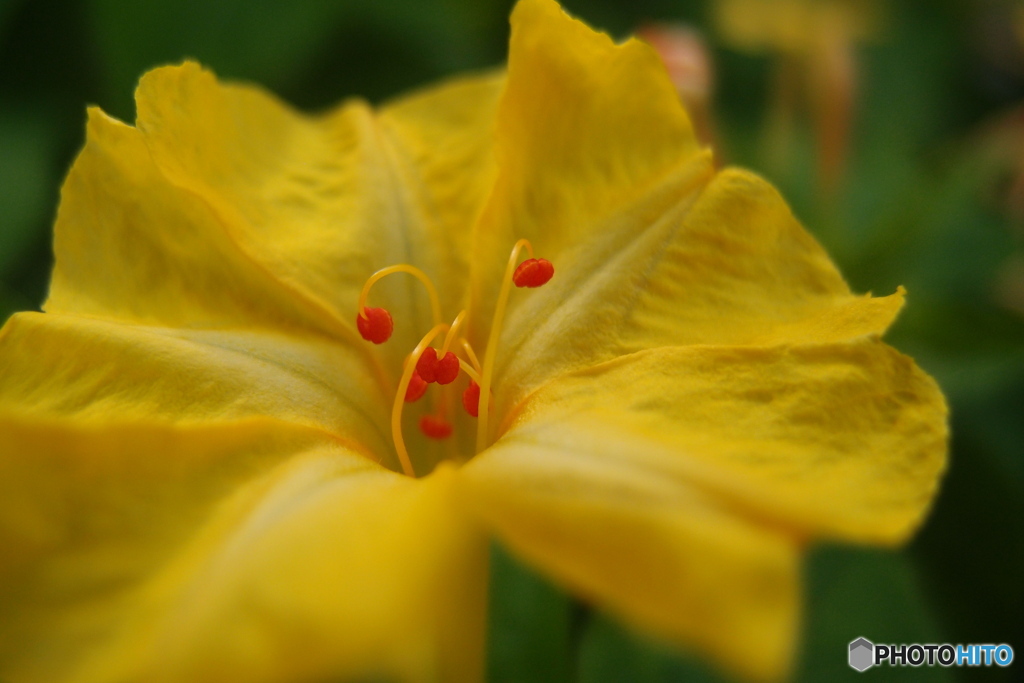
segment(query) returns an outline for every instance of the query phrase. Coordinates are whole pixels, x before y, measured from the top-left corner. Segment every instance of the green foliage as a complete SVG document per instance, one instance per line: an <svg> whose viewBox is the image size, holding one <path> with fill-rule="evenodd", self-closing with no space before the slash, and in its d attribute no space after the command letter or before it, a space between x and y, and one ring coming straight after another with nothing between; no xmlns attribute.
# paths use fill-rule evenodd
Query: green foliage
<svg viewBox="0 0 1024 683"><path fill-rule="evenodd" d="M494 683L517 683L521 682L554 683L568 680L573 667L572 647L574 643L572 603L566 596L517 562L499 547L495 545L492 555L491 575L488 680Z"/></svg>

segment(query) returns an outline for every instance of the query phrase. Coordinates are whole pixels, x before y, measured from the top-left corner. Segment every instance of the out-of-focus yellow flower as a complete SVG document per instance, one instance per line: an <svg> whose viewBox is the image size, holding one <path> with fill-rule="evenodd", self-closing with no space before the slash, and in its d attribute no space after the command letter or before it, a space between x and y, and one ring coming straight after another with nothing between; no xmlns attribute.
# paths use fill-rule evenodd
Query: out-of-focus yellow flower
<svg viewBox="0 0 1024 683"><path fill-rule="evenodd" d="M825 197L835 195L842 182L850 142L858 85L855 44L878 34L880 30L880 9L876 0L716 0L714 5L716 25L724 41L737 49L755 52L766 52L778 56L777 74L773 88L773 101L767 136L767 163L779 170L784 169L792 140L792 128L800 98L806 95L816 134L820 189Z"/></svg>
<svg viewBox="0 0 1024 683"><path fill-rule="evenodd" d="M908 538L928 508L945 461L945 405L937 386L909 360L879 340L904 298L855 296L769 184L742 170L713 171L653 50L634 40L619 46L563 14L551 0L523 0L515 9L507 75L457 80L373 110L356 100L316 118L301 117L257 88L222 84L193 64L151 71L140 83L134 128L91 109L86 144L63 188L55 239L56 265L45 313L16 314L0 332L0 676L10 681L297 681L383 676L412 681L475 681L483 674L488 533L559 583L662 638L701 651L734 672L766 680L788 670L797 628L800 550L816 538L892 545ZM463 310L467 348L492 349L473 370L493 389L493 410L476 452L475 419L453 409L452 388L431 390L455 435L434 443L400 422L415 478L404 475L389 423L404 358L431 323L432 309L413 278L381 281L370 303L390 309L396 326L388 344L370 346L356 332L355 312L362 284L374 270L399 262L416 265L436 284L438 308L448 319ZM538 290L511 292L504 325L492 325L509 248L521 237L556 265L556 277Z"/></svg>
<svg viewBox="0 0 1024 683"><path fill-rule="evenodd" d="M803 54L816 52L822 41L830 40L835 34L842 34L846 40L856 41L875 36L879 29L878 5L874 0L714 0L715 21L723 38L734 47L754 51L798 53Z"/></svg>

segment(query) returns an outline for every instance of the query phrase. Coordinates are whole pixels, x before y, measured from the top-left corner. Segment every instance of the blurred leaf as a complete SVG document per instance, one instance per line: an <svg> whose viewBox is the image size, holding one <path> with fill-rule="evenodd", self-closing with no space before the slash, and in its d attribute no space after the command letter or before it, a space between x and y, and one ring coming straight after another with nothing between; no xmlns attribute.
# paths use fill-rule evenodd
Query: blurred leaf
<svg viewBox="0 0 1024 683"><path fill-rule="evenodd" d="M32 308L31 303L15 292L6 287L0 281L0 326L15 312Z"/></svg>
<svg viewBox="0 0 1024 683"><path fill-rule="evenodd" d="M281 84L280 91L287 99L305 108L321 108L333 105L343 98L357 96L375 103L429 85L442 78L500 64L508 31L507 15L500 11L500 3L470 3L465 0L433 0L429 2L414 0L354 0L353 10L339 21L331 38L329 48L320 53L316 63L299 78Z"/></svg>
<svg viewBox="0 0 1024 683"><path fill-rule="evenodd" d="M132 121L131 96L139 76L152 67L194 57L226 77L250 79L271 87L294 75L328 39L334 25L350 4L323 0L281 3L264 0L223 0L217 3L198 0L179 0L175 2L137 2L122 0L91 0L92 20L105 71L108 95L117 105L105 104L117 115Z"/></svg>
<svg viewBox="0 0 1024 683"><path fill-rule="evenodd" d="M0 278L4 278L17 266L21 265L27 251L46 238L49 216L53 210L51 206L51 171L54 143L52 132L43 118L30 111L13 111L8 109L0 112L0 178Z"/></svg>
<svg viewBox="0 0 1024 683"><path fill-rule="evenodd" d="M951 301L949 297L915 298L911 291L908 305L889 338L891 342L916 358L918 362L937 378L948 398L956 405L966 404L1005 390L1009 385L1024 383L1024 318L986 304L984 300Z"/></svg>
<svg viewBox="0 0 1024 683"><path fill-rule="evenodd" d="M859 673L847 666L848 643L861 635L877 643L910 643L943 642L911 563L902 554L845 548L828 547L814 550L808 559L807 575L808 606L802 646L795 681L817 681L858 680ZM581 652L581 682L588 683L636 682L641 683L696 682L701 683L726 680L697 660L689 659L631 633L607 618L596 618L588 630ZM953 679L945 669L905 667L884 670L884 680L907 681L944 681Z"/></svg>
<svg viewBox="0 0 1024 683"><path fill-rule="evenodd" d="M881 173L879 179L860 181L861 191L878 184L876 195L890 195L873 220L866 215L851 220L829 247L842 266L844 274L856 290L890 293L899 285L908 287L911 305L941 297L976 304L989 301L997 270L1012 248L1012 239L1004 221L981 203L982 189L993 182L993 173L988 169L980 168L968 158L958 157L937 170L920 163L893 174Z"/></svg>
<svg viewBox="0 0 1024 683"><path fill-rule="evenodd" d="M725 680L701 662L687 658L680 654L632 632L617 623L614 619L604 616L596 616L587 628L580 650L580 683L667 683L677 681L681 683L714 683Z"/></svg>
<svg viewBox="0 0 1024 683"><path fill-rule="evenodd" d="M488 676L487 680L493 683L552 683L571 680L571 601L557 589L518 562L495 543L491 558L491 571Z"/></svg>
<svg viewBox="0 0 1024 683"><path fill-rule="evenodd" d="M1011 496L1020 503L1024 494L1024 413L1024 349L1020 349L1014 364L1004 368L1000 381L991 382L992 389L973 401L964 401L958 406L959 417L968 425L973 437L992 457L1000 471L998 476L1009 478L1008 484L1016 485Z"/></svg>
<svg viewBox="0 0 1024 683"><path fill-rule="evenodd" d="M8 19L14 12L19 4L26 0L0 0L0 39L3 39L4 35L4 31Z"/></svg>
<svg viewBox="0 0 1024 683"><path fill-rule="evenodd" d="M884 681L953 681L950 671L941 667L885 667L862 674L848 667L848 644L860 636L876 643L945 643L919 584L919 580L912 565L902 553L824 546L812 552L807 567L808 604L803 655L797 681L864 681L858 676L874 674Z"/></svg>
<svg viewBox="0 0 1024 683"><path fill-rule="evenodd" d="M1020 581L1024 571L1024 490L1021 480L1009 476L991 447L1004 433L990 434L991 424L977 419L976 410L987 407L982 404L964 411L954 409L952 423L953 442L950 466L932 514L912 548L921 561L921 570L937 613L941 614L949 641L961 643L1011 643L1015 648L1024 641L1024 584ZM1007 411L1016 413L1017 418L1001 425L1018 445L1023 438L1019 404L1005 406L995 421L1001 422ZM973 677L989 680L1016 680L1014 672L995 668L972 671ZM1024 385L1019 384L1011 394L991 396L993 400L1021 397Z"/></svg>
<svg viewBox="0 0 1024 683"><path fill-rule="evenodd" d="M325 106L345 96L360 95L381 98L469 66L479 66L480 39L470 29L481 20L479 9L464 2L447 1L428 3L406 0L310 0L284 3L273 0L224 0L213 3L202 0L139 3L128 0L91 0L94 27L106 75L108 108L123 119L132 120L131 94L140 75L152 67L192 58L215 70L220 77L254 81L300 106ZM327 92L316 92L318 85Z"/></svg>

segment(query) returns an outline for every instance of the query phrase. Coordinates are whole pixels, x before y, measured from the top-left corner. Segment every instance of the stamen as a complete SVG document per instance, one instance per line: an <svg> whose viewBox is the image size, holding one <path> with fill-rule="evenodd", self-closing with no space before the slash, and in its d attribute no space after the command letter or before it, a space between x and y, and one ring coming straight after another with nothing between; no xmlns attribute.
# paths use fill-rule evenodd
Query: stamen
<svg viewBox="0 0 1024 683"><path fill-rule="evenodd" d="M422 379L418 373L414 369L405 397L405 402L409 403L419 400L425 393L428 387L428 383Z"/></svg>
<svg viewBox="0 0 1024 683"><path fill-rule="evenodd" d="M361 336L366 340L378 344L386 342L390 337L393 331L393 321L389 312L383 308L366 308L360 310L356 317L356 325Z"/></svg>
<svg viewBox="0 0 1024 683"><path fill-rule="evenodd" d="M407 394L413 373L418 371L418 362L421 356L437 336L448 329L447 324L441 323L434 326L420 341L410 355L400 379L393 404L391 424L394 443L403 471L409 476L414 477L415 473L404 442L401 427L402 414L405 402L404 398Z"/></svg>
<svg viewBox="0 0 1024 683"><path fill-rule="evenodd" d="M366 303L371 289L381 279L389 275L400 272L410 274L417 278L426 288L430 302L434 324L441 324L441 310L438 296L435 288L431 280L423 271L416 267L408 264L397 264L378 270L365 283L360 294L357 307L358 314L357 319L357 326L363 337L376 343L381 343L387 340L391 333L389 328L388 334L381 341L377 341L363 333L363 328L360 321L369 318L369 312L375 310L382 311L387 314L390 322L390 316L385 309L375 309L367 308Z"/></svg>
<svg viewBox="0 0 1024 683"><path fill-rule="evenodd" d="M426 349L417 364L417 370L422 378L429 383L436 382L442 385L447 385L457 378L460 367L460 362L456 355L448 350L466 316L467 312L463 310L457 316L449 328L440 352L431 347Z"/></svg>
<svg viewBox="0 0 1024 683"><path fill-rule="evenodd" d="M459 342L468 357L469 360L475 370L479 373L481 370L481 365L470 343L464 338L460 338Z"/></svg>
<svg viewBox="0 0 1024 683"><path fill-rule="evenodd" d="M424 381L431 383L436 382L443 385L449 384L456 379L460 366L459 359L453 352L449 351L439 358L436 349L428 347L421 356L416 366L416 370Z"/></svg>
<svg viewBox="0 0 1024 683"><path fill-rule="evenodd" d="M482 365L470 343L459 333L467 318L467 310L460 311L450 325L441 322L439 300L435 288L423 271L409 264L399 264L377 271L365 283L358 301L357 327L364 338L378 344L387 340L393 332L393 321L387 309L366 307L366 302L373 285L384 277L399 272L411 274L423 283L428 292L435 324L406 358L393 403L391 425L396 452L404 473L414 477L415 471L405 444L402 432L402 416L405 403L415 402L424 396L430 383L450 384L463 370L471 379L462 396L463 407L472 416L478 418L477 451L483 450L488 440L488 416L493 399L492 388L496 351L512 285L519 287L538 287L549 281L554 273L554 266L545 259L535 259L529 240L521 239L513 246L501 285ZM451 414L450 393L442 391L434 396L435 412L421 417L418 424L421 431L431 439L445 439L452 435L453 425L446 417ZM443 332L447 333L439 350L433 347L432 343ZM458 345L465 353L467 360L458 357L450 348ZM517 267L518 258L524 248L530 257Z"/></svg>
<svg viewBox="0 0 1024 683"><path fill-rule="evenodd" d="M420 430L429 438L440 440L448 438L452 433L453 429L452 424L442 417L428 414L421 417L419 424Z"/></svg>
<svg viewBox="0 0 1024 683"><path fill-rule="evenodd" d="M457 378L460 367L460 362L453 352L448 351L438 361L436 366L435 377L438 384L443 385L449 384Z"/></svg>
<svg viewBox="0 0 1024 683"><path fill-rule="evenodd" d="M436 381L436 374L438 362L437 351L432 347L427 347L419 358L416 364L416 371L426 383L432 383Z"/></svg>
<svg viewBox="0 0 1024 683"><path fill-rule="evenodd" d="M476 369L471 366L463 360L459 358L460 368L464 372L470 377L471 381L477 382L479 384L480 380L480 376Z"/></svg>
<svg viewBox="0 0 1024 683"><path fill-rule="evenodd" d="M536 261L531 243L525 239L520 239L515 244L510 254L496 304L484 357L483 369L481 373L478 424L476 444L476 452L484 451L488 440L488 415L490 407L491 389L497 345L501 330L516 267L520 252L524 247L529 254L530 260ZM553 265L545 281L553 274Z"/></svg>
<svg viewBox="0 0 1024 683"><path fill-rule="evenodd" d="M450 347L465 319L467 314L467 310L462 310L456 317L447 333L439 355L443 356L449 351Z"/></svg>
<svg viewBox="0 0 1024 683"><path fill-rule="evenodd" d="M515 285L520 288L524 287L535 288L541 286L549 281L554 273L553 263L543 258L539 259L531 258L520 264L514 273L512 278Z"/></svg>
<svg viewBox="0 0 1024 683"><path fill-rule="evenodd" d="M471 380L467 388L463 393L462 399L463 407L470 416L474 417L478 417L479 409L480 385L475 381Z"/></svg>

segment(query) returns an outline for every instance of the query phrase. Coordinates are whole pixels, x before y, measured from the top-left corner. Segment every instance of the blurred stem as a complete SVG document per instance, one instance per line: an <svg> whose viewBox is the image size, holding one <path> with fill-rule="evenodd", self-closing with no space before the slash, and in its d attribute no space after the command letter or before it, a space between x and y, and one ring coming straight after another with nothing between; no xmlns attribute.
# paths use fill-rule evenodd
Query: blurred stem
<svg viewBox="0 0 1024 683"><path fill-rule="evenodd" d="M764 146L763 155L765 166L773 175L782 176L788 172L792 155L794 129L801 71L801 60L797 55L789 53L781 53L776 60L773 85L763 141Z"/></svg>
<svg viewBox="0 0 1024 683"><path fill-rule="evenodd" d="M593 608L588 604L577 599L573 599L570 604L570 609L568 629L568 642L570 670L568 680L577 683L582 683L581 676L581 652L583 642L590 625L593 620Z"/></svg>
<svg viewBox="0 0 1024 683"><path fill-rule="evenodd" d="M840 23L823 32L814 52L807 64L811 104L814 118L817 153L817 187L826 210L835 209L834 204L842 189L847 163L857 92L857 66L853 42Z"/></svg>

